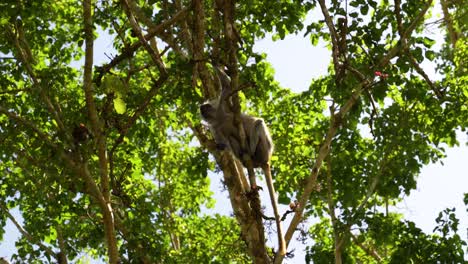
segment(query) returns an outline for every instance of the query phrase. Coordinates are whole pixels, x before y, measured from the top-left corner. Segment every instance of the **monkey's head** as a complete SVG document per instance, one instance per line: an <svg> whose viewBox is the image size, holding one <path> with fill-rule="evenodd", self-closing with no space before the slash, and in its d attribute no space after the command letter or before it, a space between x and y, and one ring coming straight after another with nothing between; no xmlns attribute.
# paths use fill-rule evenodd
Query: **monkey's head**
<svg viewBox="0 0 468 264"><path fill-rule="evenodd" d="M217 108L218 105L216 101L210 101L200 105L200 112L203 120L207 121L208 122L212 122L217 119L216 118Z"/></svg>

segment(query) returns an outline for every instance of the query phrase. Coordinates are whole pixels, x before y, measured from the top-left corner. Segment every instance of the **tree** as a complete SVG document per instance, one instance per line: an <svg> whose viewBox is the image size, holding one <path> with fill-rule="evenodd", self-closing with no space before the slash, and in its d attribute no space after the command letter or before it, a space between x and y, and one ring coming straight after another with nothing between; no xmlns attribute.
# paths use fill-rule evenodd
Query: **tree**
<svg viewBox="0 0 468 264"><path fill-rule="evenodd" d="M463 251L467 244L457 234L458 220L449 208L439 216L437 234L426 235L412 223L389 211L387 207L416 187L416 177L423 165L439 160L444 154L443 146L458 144L454 131L468 126L468 98L466 66L466 10L461 1L440 1L448 36L440 53L433 49L434 42L423 31L433 5L433 1L287 1L180 1L91 1L18 1L10 0L0 5L1 90L0 95L0 168L0 224L12 220L22 234L14 260L38 263L38 259L61 263L78 260L82 251L112 263L212 263L280 263L286 258L267 246L264 224L272 220L263 217L257 195L250 195L241 164L229 152L217 149L211 135L200 123L197 106L205 100L217 97L221 89L213 65L224 65L231 79L233 111L236 115L248 107L249 113L262 116L270 126L277 147L272 163L280 203L289 203L288 197L299 197L282 217L292 219L284 238L290 243L300 223L312 215L321 220L309 230L307 260L316 263L368 262L463 262ZM271 32L278 40L305 28L313 44L324 40L332 51L329 75L312 81L309 90L298 94L282 88L274 81L272 69L263 56L252 51L255 41ZM209 187L208 171L222 171L234 216L202 215L201 206L210 207L214 202ZM110 33L116 53L103 65L94 64L95 39L104 32ZM420 65L424 60L436 63L440 80L432 79ZM319 8L324 16L307 25L303 19L312 8ZM25 221L22 226L9 211L18 207Z"/></svg>

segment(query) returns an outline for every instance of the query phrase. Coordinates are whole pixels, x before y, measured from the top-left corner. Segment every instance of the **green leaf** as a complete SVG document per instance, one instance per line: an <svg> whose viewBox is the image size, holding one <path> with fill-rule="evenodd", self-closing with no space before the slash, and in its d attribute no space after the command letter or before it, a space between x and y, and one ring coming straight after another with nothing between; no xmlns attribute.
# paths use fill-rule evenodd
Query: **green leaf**
<svg viewBox="0 0 468 264"><path fill-rule="evenodd" d="M126 110L126 104L124 100L120 97L117 97L113 99L114 104L114 108L118 114L124 114Z"/></svg>
<svg viewBox="0 0 468 264"><path fill-rule="evenodd" d="M360 9L361 14L363 15L367 15L369 10L369 6L367 5L362 5Z"/></svg>

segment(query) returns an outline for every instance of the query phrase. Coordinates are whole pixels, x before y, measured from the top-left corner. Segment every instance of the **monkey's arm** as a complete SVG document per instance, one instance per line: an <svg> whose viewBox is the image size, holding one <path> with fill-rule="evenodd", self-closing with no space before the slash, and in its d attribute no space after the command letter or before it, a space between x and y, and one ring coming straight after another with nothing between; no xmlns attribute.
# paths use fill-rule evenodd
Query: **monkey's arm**
<svg viewBox="0 0 468 264"><path fill-rule="evenodd" d="M218 129L214 129L212 130L212 134L213 134L217 149L220 150L230 149L229 141L228 140L224 134Z"/></svg>

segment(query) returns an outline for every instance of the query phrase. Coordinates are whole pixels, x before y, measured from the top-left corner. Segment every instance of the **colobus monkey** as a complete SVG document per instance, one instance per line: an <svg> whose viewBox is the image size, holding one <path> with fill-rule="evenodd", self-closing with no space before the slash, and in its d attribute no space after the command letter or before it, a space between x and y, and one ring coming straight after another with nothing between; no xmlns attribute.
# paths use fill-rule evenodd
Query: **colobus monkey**
<svg viewBox="0 0 468 264"><path fill-rule="evenodd" d="M273 185L270 167L270 161L274 146L268 129L263 120L263 119L255 117L242 113L240 117L245 136L246 143L242 145L239 129L235 126L234 119L234 114L228 109L227 105L231 90L229 78L223 70L216 68L221 83L222 91L219 98L203 104L200 107L202 119L207 122L215 140L218 149L227 149L231 151L237 159L239 159L242 163L249 171L249 179L251 187L254 191L258 188L253 173L253 168L262 168L265 175L277 227L278 236L279 252L282 256L286 254L286 244L283 235L282 227ZM249 164L246 160L244 155L249 155L251 168L249 168ZM241 148L244 145L246 149Z"/></svg>

